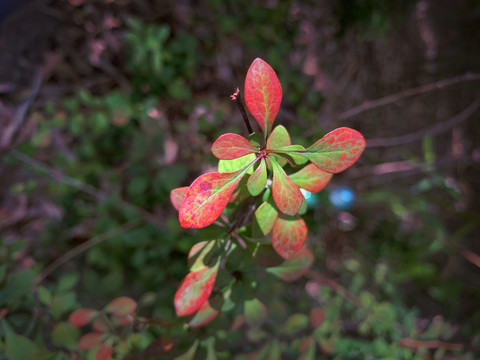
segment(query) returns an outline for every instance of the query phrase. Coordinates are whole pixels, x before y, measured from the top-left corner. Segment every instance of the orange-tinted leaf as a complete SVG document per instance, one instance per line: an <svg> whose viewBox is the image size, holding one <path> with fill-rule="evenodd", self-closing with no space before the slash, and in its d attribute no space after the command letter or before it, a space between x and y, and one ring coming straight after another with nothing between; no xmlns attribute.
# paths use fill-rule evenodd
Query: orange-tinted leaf
<svg viewBox="0 0 480 360"><path fill-rule="evenodd" d="M188 274L183 281L175 294L174 303L177 315L180 316L186 316L194 313L201 308L210 295L213 289L218 269L219 263L218 261L214 267L203 267Z"/></svg>
<svg viewBox="0 0 480 360"><path fill-rule="evenodd" d="M108 344L102 344L97 350L95 354L95 360L109 360L111 357L113 352L113 348L112 345Z"/></svg>
<svg viewBox="0 0 480 360"><path fill-rule="evenodd" d="M293 281L297 279L307 272L309 268L313 262L313 254L306 248L302 248L293 255L292 257L288 258L285 262L278 266L266 269L266 270L276 276L285 281Z"/></svg>
<svg viewBox="0 0 480 360"><path fill-rule="evenodd" d="M75 311L69 316L68 321L72 326L79 327L83 326L89 323L93 318L97 316L98 312L95 310L84 308Z"/></svg>
<svg viewBox="0 0 480 360"><path fill-rule="evenodd" d="M318 192L324 188L329 182L332 178L333 174L320 170L316 165L312 164L308 164L307 166L293 174L290 175L291 180L297 185L302 188L312 193Z"/></svg>
<svg viewBox="0 0 480 360"><path fill-rule="evenodd" d="M267 140L267 144L266 149L271 150L279 149L280 148L291 145L291 140L289 135L285 127L281 125L279 125L274 128L272 132L269 136Z"/></svg>
<svg viewBox="0 0 480 360"><path fill-rule="evenodd" d="M248 140L241 136L237 134L231 133L227 133L220 136L214 143L211 148L212 154L219 159L228 160L232 160L253 153L257 151L256 147L251 144Z"/></svg>
<svg viewBox="0 0 480 360"><path fill-rule="evenodd" d="M277 164L276 159L270 158L273 171L272 194L274 201L278 209L284 214L293 216L298 213L303 201L303 196L299 188L287 175L281 166Z"/></svg>
<svg viewBox="0 0 480 360"><path fill-rule="evenodd" d="M272 235L272 245L279 255L286 259L287 259L295 255L295 253L301 249L307 238L307 228L303 219L299 218L280 216L277 220L273 228Z"/></svg>
<svg viewBox="0 0 480 360"><path fill-rule="evenodd" d="M79 348L86 350L90 349L100 344L103 340L105 336L105 334L100 332L91 332L84 335L79 339L77 344Z"/></svg>
<svg viewBox="0 0 480 360"><path fill-rule="evenodd" d="M210 306L208 299L200 308L192 319L188 324L190 327L194 328L202 326L214 320L220 311Z"/></svg>
<svg viewBox="0 0 480 360"><path fill-rule="evenodd" d="M185 196L189 187L181 187L179 188L173 189L170 193L170 199L172 204L177 211L179 210Z"/></svg>
<svg viewBox="0 0 480 360"><path fill-rule="evenodd" d="M267 180L267 171L265 161L264 159L261 159L258 167L250 177L248 180L247 185L248 190L252 196L256 196L260 194L265 188Z"/></svg>
<svg viewBox="0 0 480 360"><path fill-rule="evenodd" d="M121 317L130 314L134 312L137 306L136 301L128 297L119 297L113 300L106 306L104 310L115 315Z"/></svg>
<svg viewBox="0 0 480 360"><path fill-rule="evenodd" d="M179 220L182 227L187 228L202 228L207 226L214 222L220 215L228 203L233 192L245 174L249 166L239 171L231 173L208 173L200 176L191 184L183 201L179 211Z"/></svg>
<svg viewBox="0 0 480 360"><path fill-rule="evenodd" d="M304 151L303 155L306 157L314 164L322 170L331 173L338 173L344 170L353 164L361 155L366 145L364 137L357 131L346 127L342 127L334 130L327 134L321 139Z"/></svg>
<svg viewBox="0 0 480 360"><path fill-rule="evenodd" d="M278 113L282 98L282 88L277 76L269 64L257 57L252 63L247 73L245 81L245 101L248 108L252 115L257 121L265 134L269 133L273 126L274 121Z"/></svg>

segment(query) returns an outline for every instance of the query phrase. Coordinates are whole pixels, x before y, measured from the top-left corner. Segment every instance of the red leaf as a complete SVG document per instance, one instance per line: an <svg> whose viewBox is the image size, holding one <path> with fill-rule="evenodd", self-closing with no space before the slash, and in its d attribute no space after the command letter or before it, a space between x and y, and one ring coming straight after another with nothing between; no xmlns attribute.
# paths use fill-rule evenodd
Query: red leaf
<svg viewBox="0 0 480 360"><path fill-rule="evenodd" d="M312 164L308 164L307 166L295 173L290 175L291 180L297 185L302 188L312 193L318 192L324 188L329 182L332 178L333 174L320 170L316 165Z"/></svg>
<svg viewBox="0 0 480 360"><path fill-rule="evenodd" d="M202 326L214 320L220 311L210 306L208 299L200 308L190 322L188 323L189 327L190 327L194 328Z"/></svg>
<svg viewBox="0 0 480 360"><path fill-rule="evenodd" d="M174 303L177 315L180 316L185 316L193 314L202 307L202 306L209 297L213 289L218 269L219 261L214 267L203 267L188 274L183 281L175 294Z"/></svg>
<svg viewBox="0 0 480 360"><path fill-rule="evenodd" d="M102 344L97 350L95 356L95 360L109 360L111 357L113 352L113 348L112 345L108 344Z"/></svg>
<svg viewBox="0 0 480 360"><path fill-rule="evenodd" d="M257 121L265 134L269 133L273 126L274 121L278 113L282 98L282 88L277 76L269 64L257 57L252 63L247 73L245 81L245 101L248 108L252 115Z"/></svg>
<svg viewBox="0 0 480 360"><path fill-rule="evenodd" d="M105 323L104 319L100 318L98 318L94 320L92 324L92 328L97 332L105 332L108 328L108 327Z"/></svg>
<svg viewBox="0 0 480 360"><path fill-rule="evenodd" d="M174 344L172 339L171 336L167 335L163 335L162 337L156 339L150 343L148 347L144 350L143 355L148 356L159 356L164 354L172 349Z"/></svg>
<svg viewBox="0 0 480 360"><path fill-rule="evenodd" d="M298 187L287 175L281 166L277 163L275 159L271 158L270 162L273 170L272 191L273 198L276 205L281 212L287 215L293 216L293 215L297 214L303 202L303 195Z"/></svg>
<svg viewBox="0 0 480 360"><path fill-rule="evenodd" d="M177 211L180 209L181 205L189 187L181 187L179 188L173 189L170 193L170 200L172 204Z"/></svg>
<svg viewBox="0 0 480 360"><path fill-rule="evenodd" d="M134 312L137 306L136 301L128 297L118 297L110 302L105 308L104 311L111 313L116 316L122 317L126 315L130 314Z"/></svg>
<svg viewBox="0 0 480 360"><path fill-rule="evenodd" d="M100 332L91 332L84 335L79 339L77 343L78 347L84 350L88 350L100 344L103 340L105 336L105 334Z"/></svg>
<svg viewBox="0 0 480 360"><path fill-rule="evenodd" d="M179 220L182 227L187 228L202 228L207 226L214 222L220 215L228 203L233 192L241 180L248 169L248 165L247 167L239 171L231 173L208 173L200 176L191 184L183 201L179 211Z"/></svg>
<svg viewBox="0 0 480 360"><path fill-rule="evenodd" d="M241 136L236 134L231 133L227 133L220 136L214 143L211 148L212 154L219 159L228 160L232 160L256 152L257 148L251 144L248 140Z"/></svg>
<svg viewBox="0 0 480 360"><path fill-rule="evenodd" d="M303 248L298 251L291 257L279 266L268 268L267 271L285 281L293 281L297 279L307 272L309 268L313 262L313 255L307 248Z"/></svg>
<svg viewBox="0 0 480 360"><path fill-rule="evenodd" d="M72 326L76 327L80 327L86 325L99 313L95 310L84 308L75 311L69 316L68 321Z"/></svg>
<svg viewBox="0 0 480 360"><path fill-rule="evenodd" d="M310 312L310 321L313 327L316 328L320 326L325 320L326 316L325 315L325 311L320 308L312 308Z"/></svg>
<svg viewBox="0 0 480 360"><path fill-rule="evenodd" d="M346 127L342 127L334 130L327 134L321 139L304 151L303 155L306 157L314 164L322 170L331 173L338 173L344 170L353 164L361 155L366 145L364 137L357 131Z"/></svg>
<svg viewBox="0 0 480 360"><path fill-rule="evenodd" d="M286 217L280 216L277 220L273 228L272 235L272 245L279 255L286 259L291 257L300 249L301 249L307 238L307 228L303 219L301 218Z"/></svg>

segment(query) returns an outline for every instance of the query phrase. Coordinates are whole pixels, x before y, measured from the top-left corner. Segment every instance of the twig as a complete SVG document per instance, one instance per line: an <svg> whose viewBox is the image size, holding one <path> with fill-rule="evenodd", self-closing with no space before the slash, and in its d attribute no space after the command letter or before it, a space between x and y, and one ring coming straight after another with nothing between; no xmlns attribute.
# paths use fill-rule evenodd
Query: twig
<svg viewBox="0 0 480 360"><path fill-rule="evenodd" d="M402 338L404 339L399 340L399 345L403 347L414 349L426 348L435 349L439 349L439 348L452 351L458 351L463 349L465 347L461 344L444 342L439 340L417 340L406 338Z"/></svg>
<svg viewBox="0 0 480 360"><path fill-rule="evenodd" d="M468 73L466 74L442 80L402 91L398 93L394 94L374 100L367 101L342 113L336 117L337 120L342 121L348 119L366 111L370 110L396 102L408 97L431 91L438 89L442 89L462 82L471 81L476 81L480 80L480 74L474 73Z"/></svg>
<svg viewBox="0 0 480 360"><path fill-rule="evenodd" d="M43 173L51 178L56 182L61 183L85 193L93 197L98 201L101 202L108 198L110 195L109 193L70 177L63 174L60 170L52 168L16 150L13 150L9 152L11 156L18 160ZM134 211L142 217L146 221L163 230L163 225L157 218L157 216L139 207L124 200L118 199L115 203Z"/></svg>
<svg viewBox="0 0 480 360"><path fill-rule="evenodd" d="M234 94L230 95L231 100L235 102L237 106L241 113L249 134L253 133L247 114L243 105L242 98L238 86Z"/></svg>
<svg viewBox="0 0 480 360"><path fill-rule="evenodd" d="M367 147L369 148L401 145L423 139L427 135L434 136L442 133L448 130L467 119L480 108L480 97L476 97L478 98L474 101L465 109L463 111L447 121L435 125L435 126L417 131L416 132L396 137L386 138L369 139L367 142Z"/></svg>
<svg viewBox="0 0 480 360"><path fill-rule="evenodd" d="M74 257L94 246L102 242L118 235L120 235L136 227L141 223L141 219L136 219L128 222L117 228L98 235L93 237L70 250L65 253L49 265L43 269L41 273L35 278L34 282L34 286L38 286L46 277L59 267L67 262Z"/></svg>

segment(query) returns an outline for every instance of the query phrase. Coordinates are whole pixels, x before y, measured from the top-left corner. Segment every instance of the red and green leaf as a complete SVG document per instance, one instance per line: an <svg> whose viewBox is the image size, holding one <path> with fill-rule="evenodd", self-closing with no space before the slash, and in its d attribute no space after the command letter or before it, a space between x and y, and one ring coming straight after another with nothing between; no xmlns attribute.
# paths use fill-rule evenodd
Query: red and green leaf
<svg viewBox="0 0 480 360"><path fill-rule="evenodd" d="M270 158L273 172L272 191L273 198L278 209L284 214L293 216L298 213L303 201L303 196L298 186L290 179L281 166L277 163L275 159Z"/></svg>
<svg viewBox="0 0 480 360"><path fill-rule="evenodd" d="M274 128L272 132L269 136L267 140L266 150L273 150L291 145L291 140L289 135L288 132L284 126L280 125Z"/></svg>
<svg viewBox="0 0 480 360"><path fill-rule="evenodd" d="M113 348L111 344L102 344L97 350L95 354L95 360L109 360L111 357L113 352Z"/></svg>
<svg viewBox="0 0 480 360"><path fill-rule="evenodd" d="M189 187L182 187L171 190L170 195L170 199L172 204L177 211L180 209L181 205Z"/></svg>
<svg viewBox="0 0 480 360"><path fill-rule="evenodd" d="M108 304L106 306L104 310L109 313L112 313L113 315L121 317L133 313L137 307L136 301L128 297L124 296L123 297L119 297L113 300Z"/></svg>
<svg viewBox="0 0 480 360"><path fill-rule="evenodd" d="M361 155L366 145L364 137L357 131L346 127L342 127L334 130L327 134L321 139L304 151L300 151L293 149L281 149L285 152L294 154L302 155L309 159L311 162L322 170L333 174L341 172L353 164Z"/></svg>
<svg viewBox="0 0 480 360"><path fill-rule="evenodd" d="M202 228L207 226L214 222L220 215L228 203L233 192L245 174L248 168L232 173L208 173L200 176L190 185L179 211L179 220L182 227L187 228Z"/></svg>
<svg viewBox="0 0 480 360"><path fill-rule="evenodd" d="M278 266L269 268L265 271L267 271L285 281L293 281L299 278L305 274L308 270L312 264L314 258L312 253L307 248L303 248L298 251L291 257L286 260L285 262Z"/></svg>
<svg viewBox="0 0 480 360"><path fill-rule="evenodd" d="M102 342L105 337L105 334L100 332L91 332L86 334L81 337L80 338L77 343L78 347L84 350L88 350L98 345Z"/></svg>
<svg viewBox="0 0 480 360"><path fill-rule="evenodd" d="M278 218L278 212L274 205L269 201L263 203L256 209L254 217L254 222L252 228L252 237L256 238L265 236L269 234Z"/></svg>
<svg viewBox="0 0 480 360"><path fill-rule="evenodd" d="M290 175L291 180L297 185L302 188L312 193L318 192L324 188L329 182L332 178L333 174L320 170L316 165L312 164L308 164L307 166L293 174Z"/></svg>
<svg viewBox="0 0 480 360"><path fill-rule="evenodd" d="M282 90L281 85L275 72L270 65L260 58L256 58L252 63L247 73L245 81L245 101L248 108L252 115L257 121L265 134L269 133L273 126L274 121L278 113L282 98Z"/></svg>
<svg viewBox="0 0 480 360"><path fill-rule="evenodd" d="M261 159L258 167L250 177L247 183L248 190L252 196L256 196L260 194L265 188L267 180L267 170L265 160Z"/></svg>
<svg viewBox="0 0 480 360"><path fill-rule="evenodd" d="M209 297L213 289L219 265L219 261L217 261L216 265L212 267L208 267L206 266L199 269L188 274L183 281L175 294L174 303L177 315L180 316L185 316L190 315L199 310Z"/></svg>
<svg viewBox="0 0 480 360"><path fill-rule="evenodd" d="M91 309L83 308L75 311L69 316L68 321L72 326L76 327L80 327L86 325L98 315L98 311Z"/></svg>
<svg viewBox="0 0 480 360"><path fill-rule="evenodd" d="M273 228L272 235L272 245L279 255L286 259L291 257L303 247L307 237L307 228L303 219L299 218L280 216L277 220Z"/></svg>
<svg viewBox="0 0 480 360"><path fill-rule="evenodd" d="M210 258L211 258L212 252L216 244L215 239L210 241L202 241L193 245L189 252L188 256L188 260L190 265L190 271L194 271L199 269L207 265Z"/></svg>
<svg viewBox="0 0 480 360"><path fill-rule="evenodd" d="M208 299L200 308L188 324L190 328L191 327L194 328L202 326L214 320L220 311L210 306Z"/></svg>
<svg viewBox="0 0 480 360"><path fill-rule="evenodd" d="M212 154L219 159L228 160L232 160L256 152L257 148L251 144L248 140L241 136L236 134L231 133L227 133L220 136L214 143L211 148Z"/></svg>

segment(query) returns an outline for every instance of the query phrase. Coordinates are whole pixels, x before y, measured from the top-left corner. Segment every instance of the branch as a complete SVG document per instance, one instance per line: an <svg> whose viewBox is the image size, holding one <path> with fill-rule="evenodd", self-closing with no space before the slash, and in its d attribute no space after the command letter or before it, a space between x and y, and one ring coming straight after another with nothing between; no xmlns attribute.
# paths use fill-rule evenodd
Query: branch
<svg viewBox="0 0 480 360"><path fill-rule="evenodd" d="M243 104L239 88L237 86L235 93L230 96L231 100L235 102L236 103L238 108L241 113L249 134L253 133L247 114L243 105Z"/></svg>
<svg viewBox="0 0 480 360"><path fill-rule="evenodd" d="M118 228L106 232L93 237L65 253L49 265L43 269L41 273L35 278L34 282L34 286L38 286L46 277L59 267L67 262L77 255L102 242L111 238L122 234L138 226L142 222L138 219L136 219L131 221L124 224Z"/></svg>
<svg viewBox="0 0 480 360"><path fill-rule="evenodd" d="M447 121L437 124L432 127L420 130L416 132L400 136L388 138L383 138L371 139L367 141L367 148L377 147L381 147L401 145L423 139L427 135L434 136L442 133L452 128L456 125L466 120L480 108L480 97L476 97L478 98L474 101L465 109L463 111Z"/></svg>
<svg viewBox="0 0 480 360"><path fill-rule="evenodd" d="M480 74L474 73L466 73L466 74L438 81L402 91L398 93L394 94L374 100L365 101L365 102L342 113L335 118L339 121L342 121L364 112L370 110L390 104L411 96L431 91L438 89L442 89L462 82L471 81L476 81L480 80Z"/></svg>

